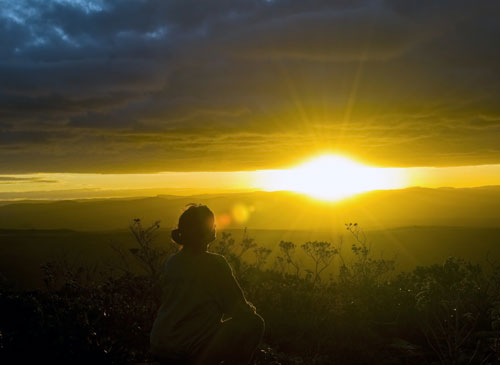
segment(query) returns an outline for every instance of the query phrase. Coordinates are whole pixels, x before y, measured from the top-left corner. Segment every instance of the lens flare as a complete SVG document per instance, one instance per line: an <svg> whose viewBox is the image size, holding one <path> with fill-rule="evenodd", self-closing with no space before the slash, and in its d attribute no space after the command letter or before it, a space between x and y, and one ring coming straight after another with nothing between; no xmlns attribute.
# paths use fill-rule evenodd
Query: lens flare
<svg viewBox="0 0 500 365"><path fill-rule="evenodd" d="M231 218L229 214L225 213L224 213L217 216L216 219L217 228L219 228L219 229L227 227L231 222Z"/></svg>
<svg viewBox="0 0 500 365"><path fill-rule="evenodd" d="M244 223L248 218L250 213L246 206L242 204L237 204L233 207L232 211L232 215L234 219L237 223Z"/></svg>

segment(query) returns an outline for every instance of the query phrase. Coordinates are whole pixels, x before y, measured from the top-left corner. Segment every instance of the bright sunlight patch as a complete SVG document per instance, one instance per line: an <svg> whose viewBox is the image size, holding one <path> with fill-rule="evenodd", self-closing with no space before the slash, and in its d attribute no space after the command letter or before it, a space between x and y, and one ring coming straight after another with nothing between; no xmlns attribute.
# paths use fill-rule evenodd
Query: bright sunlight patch
<svg viewBox="0 0 500 365"><path fill-rule="evenodd" d="M302 193L321 200L334 201L359 193L372 190L400 188L406 186L406 177L403 169L373 167L367 166L342 156L336 155L323 155L312 159L294 168L281 170L263 170L257 171L255 185L267 191L287 190Z"/></svg>

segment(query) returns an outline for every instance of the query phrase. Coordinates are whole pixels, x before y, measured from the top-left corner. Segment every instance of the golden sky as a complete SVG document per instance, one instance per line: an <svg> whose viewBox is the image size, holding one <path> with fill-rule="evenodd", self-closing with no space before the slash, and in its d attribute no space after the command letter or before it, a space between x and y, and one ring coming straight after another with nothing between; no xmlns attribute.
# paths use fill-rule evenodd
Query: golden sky
<svg viewBox="0 0 500 365"><path fill-rule="evenodd" d="M279 190L295 190L297 187L289 182L295 183L298 175L290 175L292 169L220 172L168 172L149 174L102 174L46 173L0 176L0 200L29 198L40 199L81 198L104 197L147 196L162 194L185 195L224 192L262 190L272 191ZM371 179L366 190L379 189L391 189L417 186L434 188L443 187L471 187L491 185L500 185L500 165L482 165L476 166L442 167L380 168L373 168L391 177L398 176L397 180L390 181L388 185L378 185ZM341 192L346 183L351 186L360 179L349 179L349 176L343 176L345 172L333 170L331 181L327 181L329 193ZM310 177L314 180L317 176L309 176L305 181L307 186ZM341 182L340 186L335 185L337 181ZM311 193L306 188L305 193ZM310 189L317 189L314 185Z"/></svg>
<svg viewBox="0 0 500 365"><path fill-rule="evenodd" d="M500 144L500 47L495 46L500 35L500 7L493 1L459 2L354 1L344 2L284 0L245 2L210 1L194 6L187 1L103 2L99 0L59 0L49 3L20 1L3 3L0 25L0 79L0 198L38 196L36 191L66 191L58 196L98 195L110 190L168 191L179 193L264 188L254 181L256 171L293 168L305 160L327 153L348 157L367 166L402 169L407 179L403 186L475 186L499 184Z"/></svg>

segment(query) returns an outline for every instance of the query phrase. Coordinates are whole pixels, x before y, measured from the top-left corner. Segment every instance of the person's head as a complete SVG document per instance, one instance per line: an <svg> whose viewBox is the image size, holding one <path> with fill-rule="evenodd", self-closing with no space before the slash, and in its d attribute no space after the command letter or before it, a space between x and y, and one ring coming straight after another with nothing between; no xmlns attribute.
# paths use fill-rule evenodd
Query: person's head
<svg viewBox="0 0 500 365"><path fill-rule="evenodd" d="M178 227L171 232L171 236L174 242L193 249L205 249L209 243L216 239L215 222L215 217L212 211L205 205L190 203L179 218Z"/></svg>

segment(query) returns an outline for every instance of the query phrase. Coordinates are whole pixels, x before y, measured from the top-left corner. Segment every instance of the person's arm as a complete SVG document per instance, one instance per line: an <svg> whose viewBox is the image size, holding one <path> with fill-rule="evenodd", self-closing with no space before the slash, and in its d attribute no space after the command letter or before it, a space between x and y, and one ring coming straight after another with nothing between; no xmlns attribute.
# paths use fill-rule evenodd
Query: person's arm
<svg viewBox="0 0 500 365"><path fill-rule="evenodd" d="M248 302L245 297L242 289L235 277L232 268L224 257L220 255L219 264L219 273L215 277L218 282L215 284L218 291L216 294L219 303L224 313L230 316L252 315L255 314L255 308L252 303Z"/></svg>

